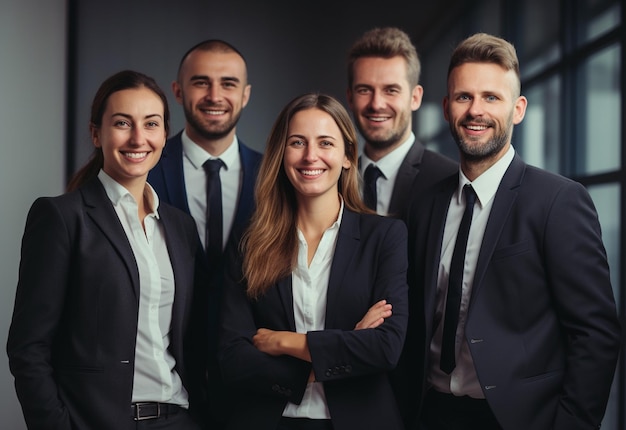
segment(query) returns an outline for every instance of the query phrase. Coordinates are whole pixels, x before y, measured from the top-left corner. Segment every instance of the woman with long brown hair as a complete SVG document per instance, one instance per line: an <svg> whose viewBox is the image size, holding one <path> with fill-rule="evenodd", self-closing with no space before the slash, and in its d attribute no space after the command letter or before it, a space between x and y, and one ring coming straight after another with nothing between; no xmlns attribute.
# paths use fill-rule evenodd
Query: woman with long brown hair
<svg viewBox="0 0 626 430"><path fill-rule="evenodd" d="M230 272L231 282L224 291L219 360L225 380L233 389L238 412L230 421L231 429L363 429L400 428L401 422L387 374L397 363L404 340L408 315L407 283L406 228L401 221L372 214L362 203L359 190L358 157L356 132L344 107L331 96L311 93L295 98L281 112L269 136L256 187L256 211L242 242L239 259Z"/></svg>

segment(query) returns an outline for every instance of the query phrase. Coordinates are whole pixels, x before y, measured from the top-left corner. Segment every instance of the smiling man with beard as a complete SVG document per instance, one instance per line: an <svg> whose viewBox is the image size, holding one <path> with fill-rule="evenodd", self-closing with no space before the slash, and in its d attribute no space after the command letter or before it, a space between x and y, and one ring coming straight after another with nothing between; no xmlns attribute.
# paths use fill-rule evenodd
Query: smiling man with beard
<svg viewBox="0 0 626 430"><path fill-rule="evenodd" d="M207 262L201 275L206 276L207 295L204 300L199 300L194 323L208 327L208 350L198 345L194 354L199 364L208 366L207 397L210 414L208 428L219 429L227 414L227 402L216 360L217 324L225 263L223 251L228 244L237 244L254 208L254 186L261 158L261 154L244 145L236 136L236 125L250 98L251 86L248 82L246 62L242 54L226 41L212 39L200 42L185 53L180 62L177 78L171 85L177 101L183 107L186 121L184 130L168 140L159 163L150 173L148 181L163 200L191 214L195 220L199 236L205 251L203 261ZM218 168L212 175L208 168L209 164L217 164Z"/></svg>
<svg viewBox="0 0 626 430"><path fill-rule="evenodd" d="M412 130L412 116L422 103L423 88L419 83L421 64L415 47L406 33L397 27L373 28L363 34L352 46L348 55L348 79L347 100L357 127L365 141L364 150L359 161L359 168L364 180L364 202L379 214L399 217L403 216L410 196L418 195L432 185L457 170L457 163L441 154L425 148L424 144L417 140Z"/></svg>
<svg viewBox="0 0 626 430"><path fill-rule="evenodd" d="M600 428L610 391L620 348L621 333L598 216L589 192L578 182L525 164L512 146L513 127L523 121L528 101L521 93L519 65L514 46L501 38L479 33L461 42L453 52L448 71L447 94L443 103L444 115L459 149L460 170L431 189L424 197L411 203L408 216L410 317L403 360L408 377L399 397L417 412L408 419L408 429L433 430L579 430Z"/></svg>

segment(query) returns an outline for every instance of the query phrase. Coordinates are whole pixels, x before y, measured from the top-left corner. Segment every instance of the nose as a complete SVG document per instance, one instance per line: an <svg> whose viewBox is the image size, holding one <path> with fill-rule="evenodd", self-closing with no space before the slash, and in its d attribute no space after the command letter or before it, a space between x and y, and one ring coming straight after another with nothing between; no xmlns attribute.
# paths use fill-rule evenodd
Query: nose
<svg viewBox="0 0 626 430"><path fill-rule="evenodd" d="M317 160L318 158L318 150L317 145L313 144L308 144L305 149L304 152L304 159L308 162L312 162Z"/></svg>
<svg viewBox="0 0 626 430"><path fill-rule="evenodd" d="M131 128L131 136L130 143L137 146L143 144L145 140L145 136L144 131L141 127L137 127L135 126Z"/></svg>
<svg viewBox="0 0 626 430"><path fill-rule="evenodd" d="M484 112L484 110L483 101L479 98L475 98L471 101L468 112L472 117L482 116Z"/></svg>
<svg viewBox="0 0 626 430"><path fill-rule="evenodd" d="M381 91L376 90L372 92L372 93L369 105L372 110L376 110L384 108L385 104L385 100L383 95Z"/></svg>
<svg viewBox="0 0 626 430"><path fill-rule="evenodd" d="M217 100L220 98L221 94L219 85L208 85L207 90L205 96L206 99L212 101Z"/></svg>

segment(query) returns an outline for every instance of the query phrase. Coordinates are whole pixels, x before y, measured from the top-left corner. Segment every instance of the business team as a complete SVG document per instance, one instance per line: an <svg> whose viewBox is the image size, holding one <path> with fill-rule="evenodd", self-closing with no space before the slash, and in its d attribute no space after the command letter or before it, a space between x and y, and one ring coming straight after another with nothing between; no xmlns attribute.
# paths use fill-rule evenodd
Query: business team
<svg viewBox="0 0 626 430"><path fill-rule="evenodd" d="M130 70L106 80L94 100L91 127L97 162L80 171L67 196L37 200L29 214L23 241L19 283L7 349L19 399L29 428L231 428L304 429L381 428L427 430L450 429L598 429L605 410L621 344L621 332L596 210L585 188L569 179L526 165L512 147L513 128L523 120L528 101L521 95L519 65L514 47L502 38L480 33L461 41L451 56L443 112L459 150L459 164L424 149L411 132L410 114L420 106L419 66L414 48L401 29L387 28L370 30L350 50L348 99L357 127L366 140L365 154L358 158L355 131L338 101L319 93L297 97L279 114L263 156L239 142L235 127L251 91L243 55L221 39L201 42L184 54L172 89L186 116L185 129L165 144L170 116L163 93L149 77ZM368 191L387 191L367 208L361 202L358 170L380 164L382 180ZM280 264L268 271L258 248L276 242ZM393 186L404 182L407 206L400 204ZM133 335L118 346L107 339L106 333ZM401 217L404 223L373 214ZM123 330L133 319L136 330ZM259 165L265 177L257 183Z"/></svg>

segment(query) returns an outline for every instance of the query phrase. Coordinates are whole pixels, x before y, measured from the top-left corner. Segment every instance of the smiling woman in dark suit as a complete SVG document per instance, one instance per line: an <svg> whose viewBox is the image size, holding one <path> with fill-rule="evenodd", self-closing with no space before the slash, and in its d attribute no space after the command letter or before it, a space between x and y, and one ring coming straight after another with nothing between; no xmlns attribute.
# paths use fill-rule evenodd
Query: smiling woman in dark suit
<svg viewBox="0 0 626 430"><path fill-rule="evenodd" d="M333 429L338 430L401 429L400 415L386 373L396 365L402 348L408 317L406 272L407 268L406 229L401 221L376 215L365 207L360 198L356 133L344 107L332 97L316 94L306 94L295 99L283 109L272 129L259 173L256 192L257 209L242 243L243 262L233 267L231 282L224 291L219 358L225 382L233 388L238 413L229 422L230 429Z"/></svg>
<svg viewBox="0 0 626 430"><path fill-rule="evenodd" d="M57 197L37 199L29 212L23 238L17 293L7 348L17 394L29 429L199 429L186 412L191 396L190 376L183 353L183 338L187 336L194 281L195 258L198 242L193 219L179 210L160 203L158 197L146 180L149 171L158 161L165 143L169 126L169 114L166 97L153 79L134 71L122 71L112 76L101 85L93 101L90 128L95 151L91 160L71 181L68 193Z"/></svg>

